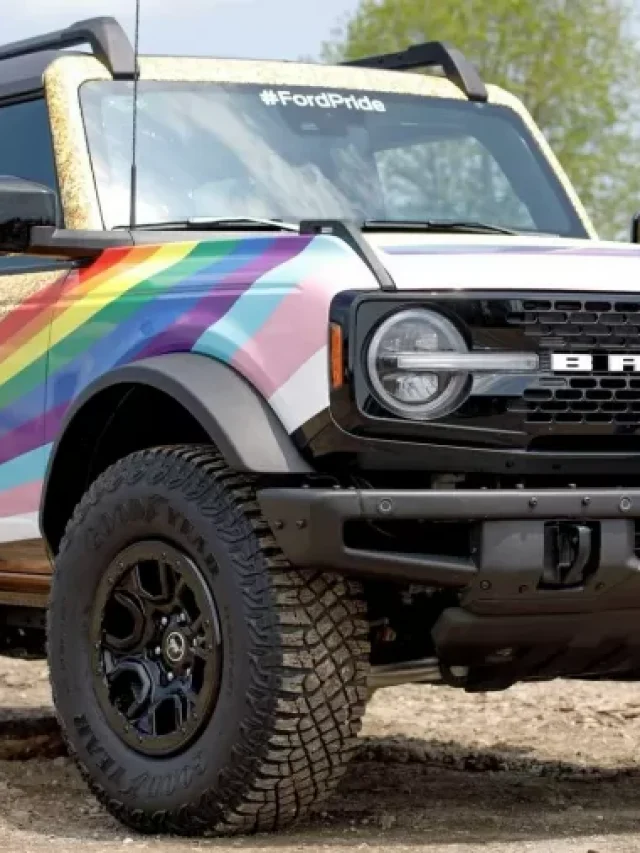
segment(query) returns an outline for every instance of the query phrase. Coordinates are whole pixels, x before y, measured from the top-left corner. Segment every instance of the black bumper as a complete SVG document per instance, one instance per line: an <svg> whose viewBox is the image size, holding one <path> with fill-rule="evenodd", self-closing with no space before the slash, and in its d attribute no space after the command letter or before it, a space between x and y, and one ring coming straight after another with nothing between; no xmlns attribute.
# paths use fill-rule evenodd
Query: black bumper
<svg viewBox="0 0 640 853"><path fill-rule="evenodd" d="M636 519L640 519L640 490L413 490L343 490L303 488L271 488L260 491L257 499L285 556L296 566L331 569L347 574L382 578L467 590L470 608L478 612L504 612L506 602L511 613L576 612L640 605L640 562L635 551ZM345 544L345 524L351 520L414 520L467 521L473 526L473 545L466 556L454 557L430 552L428 538L421 553L355 549ZM541 581L549 563L549 530L553 523L562 521L587 534L584 557L585 582L572 584L570 588L546 587Z"/></svg>

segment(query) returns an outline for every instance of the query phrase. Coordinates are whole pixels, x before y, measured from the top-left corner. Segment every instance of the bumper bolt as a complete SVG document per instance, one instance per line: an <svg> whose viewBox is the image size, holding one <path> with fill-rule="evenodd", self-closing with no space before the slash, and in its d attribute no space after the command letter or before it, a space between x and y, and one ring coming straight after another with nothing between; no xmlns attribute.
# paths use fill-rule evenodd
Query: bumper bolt
<svg viewBox="0 0 640 853"><path fill-rule="evenodd" d="M491 583L486 580L482 580L480 584L480 588L483 590L487 590L491 589Z"/></svg>
<svg viewBox="0 0 640 853"><path fill-rule="evenodd" d="M281 520L275 520L274 523L274 527L279 530L283 529L285 523Z"/></svg>
<svg viewBox="0 0 640 853"><path fill-rule="evenodd" d="M631 500L627 497L623 497L620 501L619 508L621 512L626 513L630 511L632 504Z"/></svg>
<svg viewBox="0 0 640 853"><path fill-rule="evenodd" d="M297 529L303 529L305 528L307 524L306 520L302 519L301 519L296 522Z"/></svg>
<svg viewBox="0 0 640 853"><path fill-rule="evenodd" d="M529 505L531 508L535 508L538 504L538 499L535 497L531 497L529 500Z"/></svg>
<svg viewBox="0 0 640 853"><path fill-rule="evenodd" d="M391 512L393 508L392 500L385 499L379 502L378 511L383 514L387 514Z"/></svg>
<svg viewBox="0 0 640 853"><path fill-rule="evenodd" d="M583 506L589 506L591 502L591 498L588 496L586 496L582 498L582 502Z"/></svg>

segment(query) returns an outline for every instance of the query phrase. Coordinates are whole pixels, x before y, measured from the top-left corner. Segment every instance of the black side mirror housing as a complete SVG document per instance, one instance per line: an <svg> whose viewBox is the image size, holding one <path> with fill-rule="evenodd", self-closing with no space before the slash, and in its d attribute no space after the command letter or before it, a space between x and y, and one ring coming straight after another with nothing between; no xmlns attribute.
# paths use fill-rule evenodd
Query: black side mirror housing
<svg viewBox="0 0 640 853"><path fill-rule="evenodd" d="M640 243L640 212L638 212L632 217L631 230L631 242L635 244Z"/></svg>
<svg viewBox="0 0 640 853"><path fill-rule="evenodd" d="M17 253L28 251L31 240L31 230L37 226L53 227L57 226L58 212L57 198L54 191L45 186L19 178L10 176L0 176L0 252Z"/></svg>

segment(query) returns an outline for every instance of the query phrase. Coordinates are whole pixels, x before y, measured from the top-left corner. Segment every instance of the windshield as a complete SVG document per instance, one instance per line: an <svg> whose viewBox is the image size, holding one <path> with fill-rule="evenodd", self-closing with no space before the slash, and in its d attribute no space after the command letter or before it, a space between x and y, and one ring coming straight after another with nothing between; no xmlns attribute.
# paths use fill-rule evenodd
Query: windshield
<svg viewBox="0 0 640 853"><path fill-rule="evenodd" d="M312 218L363 220L447 220L481 222L505 228L580 237L588 236L562 187L520 118L508 108L482 103L391 93L353 92L306 87L266 88L262 85L141 81L139 87L137 174L137 223L152 224L201 217L252 216L296 221ZM128 225L130 216L130 172L132 153L132 83L94 81L81 86L81 104L103 219L107 228Z"/></svg>

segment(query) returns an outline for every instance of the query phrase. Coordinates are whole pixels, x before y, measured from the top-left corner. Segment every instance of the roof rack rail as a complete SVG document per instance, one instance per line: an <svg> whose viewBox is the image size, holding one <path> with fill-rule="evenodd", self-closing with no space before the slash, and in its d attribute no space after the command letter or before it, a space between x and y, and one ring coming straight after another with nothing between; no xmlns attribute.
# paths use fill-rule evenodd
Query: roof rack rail
<svg viewBox="0 0 640 853"><path fill-rule="evenodd" d="M133 79L136 72L136 62L134 50L125 32L119 23L113 17L97 17L75 23L65 29L55 31L5 45L0 45L0 61L15 58L48 50L61 49L87 44L91 46L94 55L106 65L114 79Z"/></svg>
<svg viewBox="0 0 640 853"><path fill-rule="evenodd" d="M392 70L409 70L432 67L442 67L447 78L456 84L465 94L470 101L488 101L487 89L475 68L458 49L443 42L434 41L414 45L400 52L386 54L347 61L342 65L371 67Z"/></svg>

